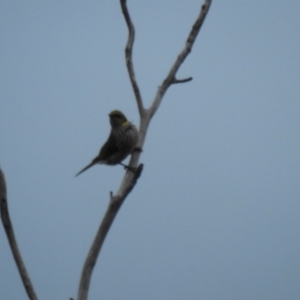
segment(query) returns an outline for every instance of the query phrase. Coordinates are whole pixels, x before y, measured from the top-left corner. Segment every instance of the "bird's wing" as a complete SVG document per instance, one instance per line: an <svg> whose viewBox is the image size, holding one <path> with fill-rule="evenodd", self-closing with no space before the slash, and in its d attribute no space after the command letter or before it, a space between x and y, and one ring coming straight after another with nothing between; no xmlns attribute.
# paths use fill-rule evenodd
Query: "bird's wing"
<svg viewBox="0 0 300 300"><path fill-rule="evenodd" d="M100 150L99 154L93 161L97 162L98 163L102 161L102 160L106 160L106 159L119 151L119 149L115 140L115 138L111 133L108 139L105 144L104 144Z"/></svg>
<svg viewBox="0 0 300 300"><path fill-rule="evenodd" d="M85 167L74 176L76 177L94 165L100 163L105 163L105 160L112 155L118 152L119 150L115 141L115 138L111 133L108 139L105 144L104 144L100 150L99 154L92 160L92 162Z"/></svg>

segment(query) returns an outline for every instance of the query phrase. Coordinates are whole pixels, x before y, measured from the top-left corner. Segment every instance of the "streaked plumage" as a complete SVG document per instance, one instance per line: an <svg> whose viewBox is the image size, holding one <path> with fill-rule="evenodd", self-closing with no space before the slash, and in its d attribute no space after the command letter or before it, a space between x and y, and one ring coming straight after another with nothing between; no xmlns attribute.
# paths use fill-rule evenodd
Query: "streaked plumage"
<svg viewBox="0 0 300 300"><path fill-rule="evenodd" d="M96 164L100 164L113 165L120 164L128 155L132 153L136 146L138 141L138 132L135 126L127 120L124 114L121 111L115 110L109 114L111 127L111 131L107 141L102 147L97 157L94 158L91 163L84 168L79 172L75 175L77 176L91 167Z"/></svg>

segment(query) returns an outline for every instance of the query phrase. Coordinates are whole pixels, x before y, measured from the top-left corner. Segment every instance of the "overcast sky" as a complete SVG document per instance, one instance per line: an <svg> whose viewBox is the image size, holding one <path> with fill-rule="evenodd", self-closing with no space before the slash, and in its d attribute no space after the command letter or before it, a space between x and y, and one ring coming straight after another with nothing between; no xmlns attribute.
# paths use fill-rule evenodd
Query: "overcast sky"
<svg viewBox="0 0 300 300"><path fill-rule="evenodd" d="M171 86L151 123L141 158L145 166L139 182L122 207L108 235L93 274L89 299L170 299L237 300L270 299L300 299L300 138L300 1L219 1L215 0L190 55L178 73L178 78L193 77L193 82ZM138 111L128 77L124 57L127 30L118 1L41 1L0 1L0 163L6 177L10 212L21 252L39 298L45 300L76 298L83 263L108 203L110 191L117 191L124 174L122 167L95 166L75 179L75 174L95 157L109 133L108 113L114 109L121 109L134 124L139 125ZM127 0L136 31L136 42L134 46L134 61L138 81L146 107L151 103L157 90L183 46L189 31L198 14L202 1L158 0L151 1ZM3 229L0 227L0 300L27 299Z"/></svg>

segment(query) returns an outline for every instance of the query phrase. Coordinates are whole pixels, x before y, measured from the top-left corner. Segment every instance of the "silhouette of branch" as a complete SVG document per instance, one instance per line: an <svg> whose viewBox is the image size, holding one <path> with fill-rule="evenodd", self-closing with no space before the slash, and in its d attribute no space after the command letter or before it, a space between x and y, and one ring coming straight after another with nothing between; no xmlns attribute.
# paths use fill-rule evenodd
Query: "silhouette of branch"
<svg viewBox="0 0 300 300"><path fill-rule="evenodd" d="M142 99L138 85L136 80L132 59L132 51L135 35L135 29L128 11L126 3L126 0L120 0L121 7L128 29L128 39L127 44L125 49L125 53L126 63L130 79L134 92L138 107L140 115L141 117L143 114L144 108Z"/></svg>
<svg viewBox="0 0 300 300"><path fill-rule="evenodd" d="M190 77L189 78L181 79L175 79L177 78L173 79L173 80L172 84L185 83L190 81L194 78Z"/></svg>
<svg viewBox="0 0 300 300"><path fill-rule="evenodd" d="M143 164L140 164L134 173L132 171L128 170L125 175L123 182L119 190L116 195L110 194L110 200L109 205L102 221L99 227L94 240L87 256L82 272L79 287L77 300L87 300L88 292L93 269L95 265L102 246L109 230L122 204L137 182L138 179L141 175L143 168Z"/></svg>
<svg viewBox="0 0 300 300"><path fill-rule="evenodd" d="M188 37L184 48L175 61L169 73L159 88L155 97L153 103L149 109L144 108L142 99L138 85L135 76L132 60L132 51L134 40L135 30L129 14L125 0L120 0L122 10L128 29L128 39L125 51L125 55L128 72L131 83L135 96L140 116L139 140L137 146L138 151L133 152L129 165L132 168L136 168L135 173L128 169L126 173L119 189L116 195L110 194L110 201L106 212L90 249L83 267L78 292L77 300L87 300L88 292L93 269L96 263L100 251L106 236L120 208L128 195L135 185L143 170L143 165L141 164L137 167L142 150L149 124L152 117L158 108L167 89L173 84L183 83L191 81L191 77L184 79L176 79L176 74L179 68L187 56L191 51L192 47L207 14L212 0L205 0L198 17L191 30Z"/></svg>
<svg viewBox="0 0 300 300"><path fill-rule="evenodd" d="M175 61L169 73L165 79L160 87L159 87L153 103L150 109L150 119L154 115L160 104L164 95L171 84L181 83L190 81L192 78L189 80L176 80L176 74L181 65L184 61L190 52L204 21L207 14L209 10L212 0L206 0L202 6L199 14L190 32L186 42L185 46Z"/></svg>
<svg viewBox="0 0 300 300"><path fill-rule="evenodd" d="M10 247L15 261L26 292L30 300L36 300L38 299L35 292L24 263L21 256L14 233L13 226L10 217L9 213L7 199L6 186L5 177L0 167L0 207L2 223L7 236Z"/></svg>

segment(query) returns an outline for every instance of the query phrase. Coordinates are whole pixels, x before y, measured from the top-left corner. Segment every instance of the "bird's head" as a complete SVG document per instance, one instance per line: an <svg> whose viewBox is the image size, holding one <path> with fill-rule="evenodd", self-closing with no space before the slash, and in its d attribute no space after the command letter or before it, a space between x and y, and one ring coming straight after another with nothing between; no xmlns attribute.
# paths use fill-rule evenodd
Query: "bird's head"
<svg viewBox="0 0 300 300"><path fill-rule="evenodd" d="M128 122L128 121L125 116L122 112L118 110L113 110L109 115L110 119L110 123L113 129L114 128L115 128L126 125Z"/></svg>

